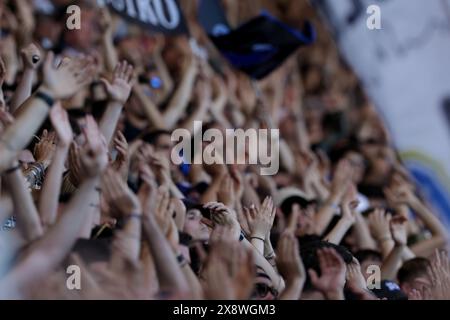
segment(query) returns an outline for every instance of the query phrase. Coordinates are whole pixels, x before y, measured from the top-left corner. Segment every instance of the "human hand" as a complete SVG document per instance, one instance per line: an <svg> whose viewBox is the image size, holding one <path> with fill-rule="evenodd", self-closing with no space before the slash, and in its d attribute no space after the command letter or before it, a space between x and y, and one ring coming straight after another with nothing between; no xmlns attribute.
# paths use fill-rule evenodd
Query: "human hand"
<svg viewBox="0 0 450 320"><path fill-rule="evenodd" d="M319 262L321 275L319 277L316 271L310 268L308 271L312 284L330 300L340 300L344 299L343 290L345 283L346 271L346 267L344 262L340 255L332 248L322 248L317 251L317 255Z"/></svg>
<svg viewBox="0 0 450 320"><path fill-rule="evenodd" d="M289 232L284 232L281 237L278 243L277 250L277 255L276 264L279 272L284 279L289 283L296 281L300 281L302 287L306 279L306 274L303 263L300 256L299 246L298 241L294 234Z"/></svg>
<svg viewBox="0 0 450 320"><path fill-rule="evenodd" d="M40 50L33 42L26 47L21 50L21 56L26 69L36 70L41 64L42 62L42 55Z"/></svg>
<svg viewBox="0 0 450 320"><path fill-rule="evenodd" d="M249 209L244 207L244 213L251 232L251 237L265 239L267 234L269 233L274 221L276 210L273 204L273 201L271 197L266 197L263 202L259 211L253 204Z"/></svg>
<svg viewBox="0 0 450 320"><path fill-rule="evenodd" d="M406 219L402 216L394 216L390 221L390 228L392 236L392 240L393 239L396 246L406 246L407 244L407 230L406 225L407 219Z"/></svg>
<svg viewBox="0 0 450 320"><path fill-rule="evenodd" d="M430 265L427 271L429 277L431 281L430 294L434 299L442 300L446 300L450 299L450 265L448 255L446 251L442 251L436 250L434 255L430 262Z"/></svg>
<svg viewBox="0 0 450 320"><path fill-rule="evenodd" d="M361 268L359 261L355 258L354 257L351 263L347 265L346 282L346 287L347 287L354 292L360 292L367 289L366 281L362 273Z"/></svg>
<svg viewBox="0 0 450 320"><path fill-rule="evenodd" d="M385 209L377 208L370 214L368 219L369 221L369 227L374 238L380 241L392 239L391 237L390 226L391 214L386 214Z"/></svg>
<svg viewBox="0 0 450 320"><path fill-rule="evenodd" d="M235 240L231 240L233 233L232 229L222 226L216 226L212 232L210 241L211 249L206 261L203 273L207 283L206 290L206 296L210 299L249 299L254 283L255 270L252 253Z"/></svg>
<svg viewBox="0 0 450 320"><path fill-rule="evenodd" d="M49 52L44 63L44 77L43 84L40 90L50 94L55 100L69 98L79 91L83 87L92 81L92 77L95 70L92 65L92 60L88 57L81 57L73 59L64 58L59 66L55 68L54 65L54 56L53 52Z"/></svg>
<svg viewBox="0 0 450 320"><path fill-rule="evenodd" d="M244 191L244 183L242 175L239 171L236 166L231 166L230 169L230 173L232 180L233 184L233 188L235 195L236 201L241 201Z"/></svg>
<svg viewBox="0 0 450 320"><path fill-rule="evenodd" d="M81 174L81 148L76 142L72 142L72 144L70 145L68 157L69 177L70 183L75 186L79 185L82 179Z"/></svg>
<svg viewBox="0 0 450 320"><path fill-rule="evenodd" d="M229 227L233 232L233 239L239 239L241 230L240 225L237 219L237 215L235 211L221 203L217 202L210 202L206 204L203 207L211 211L211 218L216 225Z"/></svg>
<svg viewBox="0 0 450 320"><path fill-rule="evenodd" d="M347 159L343 159L339 161L335 170L331 186L331 193L340 197L345 193L351 181L352 173L352 169L351 165Z"/></svg>
<svg viewBox="0 0 450 320"><path fill-rule="evenodd" d="M107 148L105 139L101 133L96 122L92 116L88 115L86 118L86 122L85 126L82 130L86 140L85 144L80 151L80 177L95 178L99 176L105 169L108 163Z"/></svg>
<svg viewBox="0 0 450 320"><path fill-rule="evenodd" d="M128 99L130 95L133 84L133 73L134 69L133 66L126 61L122 61L124 62L119 62L115 69L112 82L110 82L106 79L102 77L101 81L104 85L109 96L112 100L117 102L121 104L125 104Z"/></svg>
<svg viewBox="0 0 450 320"><path fill-rule="evenodd" d="M149 154L148 153L148 158L146 158L150 160L150 165L152 169L152 170L155 174L158 181L161 185L169 185L172 181L171 173L170 168L170 164L169 159L166 158L163 153L157 152L153 152Z"/></svg>
<svg viewBox="0 0 450 320"><path fill-rule="evenodd" d="M182 200L177 198L173 198L172 197L171 202L173 206L175 215L174 220L178 230L183 230L186 216L186 207Z"/></svg>
<svg viewBox="0 0 450 320"><path fill-rule="evenodd" d="M110 167L105 172L102 177L102 193L109 205L113 217L117 218L130 215L141 215L142 212L140 203L136 195L129 188L126 183L114 169Z"/></svg>
<svg viewBox="0 0 450 320"><path fill-rule="evenodd" d="M112 18L108 8L104 7L99 10L99 20L98 20L101 33L106 36L111 36L113 31L113 29Z"/></svg>
<svg viewBox="0 0 450 320"><path fill-rule="evenodd" d="M58 102L51 108L50 113L50 120L54 129L55 129L58 139L58 147L68 148L73 140L73 132L70 123L67 111L63 109L60 103Z"/></svg>
<svg viewBox="0 0 450 320"><path fill-rule="evenodd" d="M356 216L357 212L355 211L359 203L358 197L357 196L357 192L356 188L352 182L348 187L341 201L342 215L342 219L344 219L350 223L350 224L354 224L356 219Z"/></svg>
<svg viewBox="0 0 450 320"><path fill-rule="evenodd" d="M117 155L115 160L112 165L116 171L121 173L122 177L126 178L128 175L128 170L130 158L129 155L129 150L128 143L124 135L118 130L115 139L114 137L113 143L114 147L117 151Z"/></svg>
<svg viewBox="0 0 450 320"><path fill-rule="evenodd" d="M42 134L38 143L35 145L33 154L37 162L39 162L43 164L46 169L50 164L54 154L56 150L56 135L54 131L50 133L45 129Z"/></svg>
<svg viewBox="0 0 450 320"><path fill-rule="evenodd" d="M235 199L234 188L233 183L231 178L228 174L223 176L221 184L221 188L218 190L217 195L218 202L224 203L227 207L233 208L235 204Z"/></svg>

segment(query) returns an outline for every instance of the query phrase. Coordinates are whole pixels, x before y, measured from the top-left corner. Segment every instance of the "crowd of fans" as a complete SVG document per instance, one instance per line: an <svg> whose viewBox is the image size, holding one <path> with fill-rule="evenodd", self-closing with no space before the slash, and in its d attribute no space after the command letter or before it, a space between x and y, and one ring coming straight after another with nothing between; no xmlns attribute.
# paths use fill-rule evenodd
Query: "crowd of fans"
<svg viewBox="0 0 450 320"><path fill-rule="evenodd" d="M222 1L231 24L237 25L264 7L294 27L308 17L318 29L318 42L294 55L266 79L257 83L230 67L211 44L196 20L196 1L180 1L193 37L208 54L208 60L194 52L187 36L166 36L151 34L96 6L95 1L75 1L82 9L81 30L68 30L65 25L67 0L13 0L0 2L0 171L1 175L0 208L0 297L18 299L317 299L450 299L450 267L446 251L448 231L421 196L398 157L388 133L352 71L342 62L331 38L306 1ZM171 161L172 131L183 127L194 134L193 120L203 121L204 129L251 128L280 128L280 171L272 176L259 175L259 165L190 164L176 165ZM81 290L69 290L67 266L80 267Z"/></svg>

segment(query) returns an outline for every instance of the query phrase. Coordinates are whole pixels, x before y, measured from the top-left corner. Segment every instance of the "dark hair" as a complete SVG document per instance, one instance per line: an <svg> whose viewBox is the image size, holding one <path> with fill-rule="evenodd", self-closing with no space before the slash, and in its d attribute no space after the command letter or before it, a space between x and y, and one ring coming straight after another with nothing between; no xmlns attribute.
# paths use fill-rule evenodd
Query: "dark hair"
<svg viewBox="0 0 450 320"><path fill-rule="evenodd" d="M430 265L430 261L426 258L416 257L405 262L399 270L397 274L397 278L400 284L410 281L416 278L427 274L427 270Z"/></svg>
<svg viewBox="0 0 450 320"><path fill-rule="evenodd" d="M158 130L154 130L147 133L142 136L142 140L150 144L154 144L160 136L165 135L171 135L171 132L167 130L159 129Z"/></svg>
<svg viewBox="0 0 450 320"><path fill-rule="evenodd" d="M363 250L358 250L354 255L357 260L361 263L369 259L379 260L382 261L382 256L380 252L378 251L373 250L369 249L361 249Z"/></svg>
<svg viewBox="0 0 450 320"><path fill-rule="evenodd" d="M317 240L311 239L311 241L300 241L301 245L300 254L306 270L313 269L319 276L321 271L317 255L317 250L324 248L333 248L339 254L346 264L352 263L353 256L348 249L343 246L334 244L326 241L321 240ZM305 282L304 289L306 291L314 289L308 274Z"/></svg>

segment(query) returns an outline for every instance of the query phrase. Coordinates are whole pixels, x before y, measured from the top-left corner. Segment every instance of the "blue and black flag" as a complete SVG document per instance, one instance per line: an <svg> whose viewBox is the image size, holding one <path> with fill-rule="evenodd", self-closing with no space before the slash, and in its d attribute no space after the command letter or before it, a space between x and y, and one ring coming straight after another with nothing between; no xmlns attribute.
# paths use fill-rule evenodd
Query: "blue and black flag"
<svg viewBox="0 0 450 320"><path fill-rule="evenodd" d="M290 27L268 13L264 11L258 16L245 23L233 30L229 25L221 6L218 0L203 0L200 2L199 15L199 20L205 30L214 44L226 59L236 68L244 72L254 79L262 79L268 75L277 68L294 52L301 46L308 45L314 42L315 38L315 31L312 25L307 21L303 31L296 30Z"/></svg>

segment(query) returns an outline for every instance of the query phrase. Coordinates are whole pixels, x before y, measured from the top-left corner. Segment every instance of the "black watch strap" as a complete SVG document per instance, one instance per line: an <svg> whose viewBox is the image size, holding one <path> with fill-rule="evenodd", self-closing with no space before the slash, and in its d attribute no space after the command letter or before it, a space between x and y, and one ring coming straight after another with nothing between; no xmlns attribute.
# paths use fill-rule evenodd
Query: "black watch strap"
<svg viewBox="0 0 450 320"><path fill-rule="evenodd" d="M40 99L44 101L48 106L49 108L53 107L53 106L55 102L53 98L47 94L40 91L38 91L35 95L35 97Z"/></svg>

